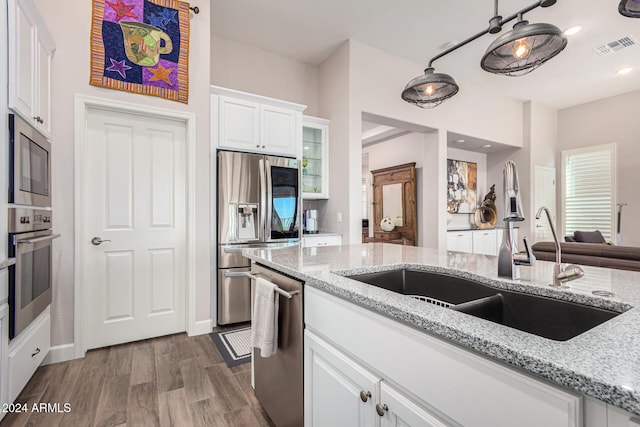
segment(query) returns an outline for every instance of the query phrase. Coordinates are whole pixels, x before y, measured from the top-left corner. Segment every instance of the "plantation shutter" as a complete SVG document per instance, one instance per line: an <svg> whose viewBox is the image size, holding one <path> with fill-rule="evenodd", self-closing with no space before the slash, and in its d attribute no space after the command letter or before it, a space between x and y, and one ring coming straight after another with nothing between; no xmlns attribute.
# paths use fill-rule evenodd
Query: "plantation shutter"
<svg viewBox="0 0 640 427"><path fill-rule="evenodd" d="M599 230L607 241L611 241L614 234L615 194L615 144L606 145L584 149L563 151L564 181L564 226L565 234L572 235L575 230L586 231Z"/></svg>

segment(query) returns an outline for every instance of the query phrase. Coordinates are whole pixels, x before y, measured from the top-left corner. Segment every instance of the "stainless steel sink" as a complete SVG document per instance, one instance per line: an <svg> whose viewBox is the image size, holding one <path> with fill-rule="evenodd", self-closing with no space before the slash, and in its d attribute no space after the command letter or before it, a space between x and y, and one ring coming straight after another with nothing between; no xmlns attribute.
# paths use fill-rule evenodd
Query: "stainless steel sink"
<svg viewBox="0 0 640 427"><path fill-rule="evenodd" d="M407 269L401 269L381 272L348 276L349 278L405 295L417 296L421 299L464 313L556 341L566 341L620 314L614 311L555 299L496 288L471 280L438 273Z"/></svg>

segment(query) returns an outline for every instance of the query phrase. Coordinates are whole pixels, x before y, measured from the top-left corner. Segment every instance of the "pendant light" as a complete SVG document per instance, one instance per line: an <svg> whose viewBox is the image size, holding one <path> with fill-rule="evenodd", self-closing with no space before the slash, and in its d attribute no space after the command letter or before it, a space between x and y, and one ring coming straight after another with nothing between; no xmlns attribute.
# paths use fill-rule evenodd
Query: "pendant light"
<svg viewBox="0 0 640 427"><path fill-rule="evenodd" d="M458 91L459 87L455 81L450 75L441 73L435 73L433 67L428 67L424 72L424 74L415 78L408 82L402 93L402 98L406 101L414 104L422 108L431 108L437 106L445 100L455 95Z"/></svg>
<svg viewBox="0 0 640 427"><path fill-rule="evenodd" d="M567 38L560 29L553 25L544 23L529 24L520 14L519 20L514 26L512 30L498 37L488 48L481 61L481 67L486 71L496 74L519 76L529 73L562 51L567 46Z"/></svg>
<svg viewBox="0 0 640 427"><path fill-rule="evenodd" d="M538 7L546 8L555 4L557 0L540 0L510 16L504 19L498 13L498 0L494 0L494 16L490 19L488 28L445 50L431 59L423 74L408 82L401 94L403 100L423 108L431 108L441 104L445 100L455 95L460 88L452 76L442 73L436 73L432 65L434 61L475 40L488 33L494 34L500 32L504 24L519 18L513 30L496 39L491 45L483 57L481 63L482 68L493 73L510 75L514 76L528 73L553 57L563 50L567 43L566 38L558 28L549 24L530 24L521 18L524 14ZM640 0L628 0L627 1L640 2Z"/></svg>
<svg viewBox="0 0 640 427"><path fill-rule="evenodd" d="M640 18L640 0L621 0L619 4L619 13L626 17L636 18Z"/></svg>

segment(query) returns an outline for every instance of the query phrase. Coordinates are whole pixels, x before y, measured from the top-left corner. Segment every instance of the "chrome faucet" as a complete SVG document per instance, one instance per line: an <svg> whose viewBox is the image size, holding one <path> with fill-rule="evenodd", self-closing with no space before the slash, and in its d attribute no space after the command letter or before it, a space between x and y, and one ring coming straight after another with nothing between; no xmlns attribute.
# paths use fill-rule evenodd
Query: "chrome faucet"
<svg viewBox="0 0 640 427"><path fill-rule="evenodd" d="M518 253L513 231L513 222L523 221L521 198L519 192L519 181L515 163L512 161L507 161L503 173L503 179L505 215L504 217L505 227L502 243L498 255L498 276L514 279L520 279L519 265L534 265L536 259L531 250L526 237L523 239L526 252L526 254L522 254Z"/></svg>
<svg viewBox="0 0 640 427"><path fill-rule="evenodd" d="M537 212L536 219L540 219L543 211L545 212L547 217L556 248L556 260L554 268L552 287L563 287L563 283L582 277L585 273L581 267L573 265L569 265L563 269L561 262L562 259L561 254L561 247L555 229L549 209L543 205Z"/></svg>

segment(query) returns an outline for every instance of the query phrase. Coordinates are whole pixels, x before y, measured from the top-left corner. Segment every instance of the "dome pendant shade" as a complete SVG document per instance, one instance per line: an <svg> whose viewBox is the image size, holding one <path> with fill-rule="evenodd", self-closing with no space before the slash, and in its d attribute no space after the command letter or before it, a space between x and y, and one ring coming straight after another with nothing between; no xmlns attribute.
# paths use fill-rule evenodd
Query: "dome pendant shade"
<svg viewBox="0 0 640 427"><path fill-rule="evenodd" d="M450 75L441 73L434 73L434 69L430 67L426 69L424 74L417 77L408 82L402 93L402 99L423 108L431 108L437 106L445 100L455 95L458 91L459 87L455 81Z"/></svg>
<svg viewBox="0 0 640 427"><path fill-rule="evenodd" d="M516 76L527 74L558 54L567 46L567 40L562 31L553 25L542 23L530 24L526 21L520 21L514 25L514 29L497 38L488 48L481 61L481 67L486 71L497 74Z"/></svg>
<svg viewBox="0 0 640 427"><path fill-rule="evenodd" d="M621 0L619 4L619 13L624 16L634 18L640 18L640 0Z"/></svg>

